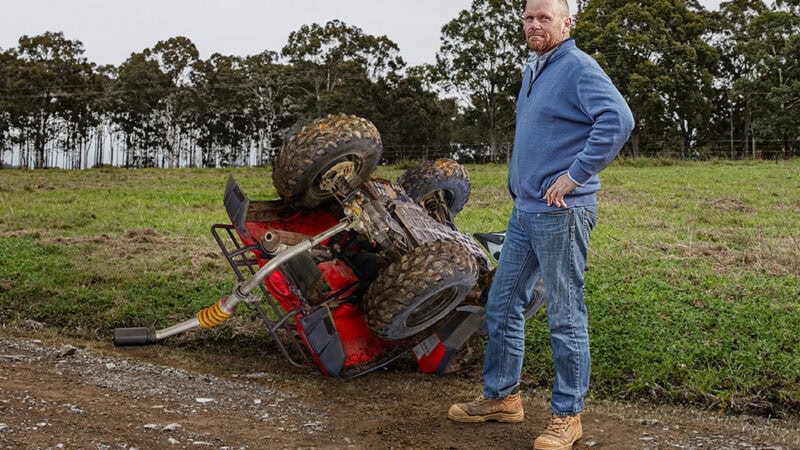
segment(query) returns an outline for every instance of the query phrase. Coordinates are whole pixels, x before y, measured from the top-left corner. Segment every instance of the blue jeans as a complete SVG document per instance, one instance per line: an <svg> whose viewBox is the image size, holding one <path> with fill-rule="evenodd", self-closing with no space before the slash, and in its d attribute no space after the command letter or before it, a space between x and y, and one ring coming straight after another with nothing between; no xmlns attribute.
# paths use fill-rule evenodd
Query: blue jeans
<svg viewBox="0 0 800 450"><path fill-rule="evenodd" d="M547 310L555 369L555 374L551 402L553 414L560 416L573 415L582 411L584 398L588 390L591 363L588 334L588 318L583 295L585 269L589 236L597 221L597 206L588 206L544 213L529 213L513 209L504 241L496 274L488 296L487 313L489 341L484 363L484 397L491 399L501 399L512 393L519 384L524 353L524 311L530 300L530 294L539 278L543 278L547 297Z"/></svg>

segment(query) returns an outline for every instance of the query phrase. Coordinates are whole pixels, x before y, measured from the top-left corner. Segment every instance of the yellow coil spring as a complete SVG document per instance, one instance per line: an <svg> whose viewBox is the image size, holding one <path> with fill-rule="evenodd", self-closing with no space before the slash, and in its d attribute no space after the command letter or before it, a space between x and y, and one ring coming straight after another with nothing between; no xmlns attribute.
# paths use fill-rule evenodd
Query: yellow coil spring
<svg viewBox="0 0 800 450"><path fill-rule="evenodd" d="M220 301L210 307L200 311L197 316L201 327L205 329L211 328L219 325L226 321L231 315L223 310Z"/></svg>

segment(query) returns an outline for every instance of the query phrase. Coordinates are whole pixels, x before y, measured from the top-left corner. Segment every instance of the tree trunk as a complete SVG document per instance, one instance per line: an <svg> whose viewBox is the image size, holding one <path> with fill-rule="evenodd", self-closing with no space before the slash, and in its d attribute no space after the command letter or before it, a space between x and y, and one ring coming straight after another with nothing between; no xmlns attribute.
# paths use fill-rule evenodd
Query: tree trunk
<svg viewBox="0 0 800 450"><path fill-rule="evenodd" d="M109 140L110 156L110 160L109 165L113 167L114 166L115 146L114 148L115 136L111 133L109 131Z"/></svg>
<svg viewBox="0 0 800 450"><path fill-rule="evenodd" d="M39 118L38 130L34 140L34 148L35 156L34 169L39 169L44 167L45 139L44 135L45 133L45 117L42 113Z"/></svg>
<svg viewBox="0 0 800 450"><path fill-rule="evenodd" d="M783 159L789 159L790 153L789 144L788 133L784 130L782 134L783 140Z"/></svg>
<svg viewBox="0 0 800 450"><path fill-rule="evenodd" d="M742 154L744 159L748 153L749 148L749 144L752 130L752 120L751 113L749 109L749 106L746 101L745 106L745 119L744 134ZM755 157L752 158L755 159Z"/></svg>
<svg viewBox="0 0 800 450"><path fill-rule="evenodd" d="M126 134L125 142L126 140L125 149L125 165L126 169L131 167L131 154L132 140L130 134Z"/></svg>

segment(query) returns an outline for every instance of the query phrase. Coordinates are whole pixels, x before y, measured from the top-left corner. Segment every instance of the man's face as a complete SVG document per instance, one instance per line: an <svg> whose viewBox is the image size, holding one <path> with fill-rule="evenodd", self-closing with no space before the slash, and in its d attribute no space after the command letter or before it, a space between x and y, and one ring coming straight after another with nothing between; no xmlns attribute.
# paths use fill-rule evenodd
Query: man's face
<svg viewBox="0 0 800 450"><path fill-rule="evenodd" d="M524 30L528 47L535 52L542 53L555 47L568 37L572 20L568 13L558 0L528 0L524 14Z"/></svg>

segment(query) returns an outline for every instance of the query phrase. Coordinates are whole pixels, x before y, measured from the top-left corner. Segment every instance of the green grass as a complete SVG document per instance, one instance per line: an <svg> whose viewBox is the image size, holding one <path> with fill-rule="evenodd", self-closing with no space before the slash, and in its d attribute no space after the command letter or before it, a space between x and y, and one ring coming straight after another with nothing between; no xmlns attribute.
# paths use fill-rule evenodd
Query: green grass
<svg viewBox="0 0 800 450"><path fill-rule="evenodd" d="M599 223L592 235L586 286L593 360L592 392L593 397L696 405L726 412L751 412L771 415L800 414L800 161L760 162L620 160L603 173ZM70 335L108 339L113 328L121 326L166 326L185 319L229 292L234 280L210 236L209 225L228 221L221 200L227 176L232 174L252 199L276 198L269 169L200 170L140 170L102 169L83 171L0 171L0 323L36 320ZM505 189L506 166L469 166L473 184L471 200L456 220L464 232L503 230L512 206ZM553 373L544 313L529 322L524 377L530 383L549 387ZM395 180L403 169L381 167L377 174Z"/></svg>

